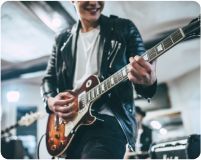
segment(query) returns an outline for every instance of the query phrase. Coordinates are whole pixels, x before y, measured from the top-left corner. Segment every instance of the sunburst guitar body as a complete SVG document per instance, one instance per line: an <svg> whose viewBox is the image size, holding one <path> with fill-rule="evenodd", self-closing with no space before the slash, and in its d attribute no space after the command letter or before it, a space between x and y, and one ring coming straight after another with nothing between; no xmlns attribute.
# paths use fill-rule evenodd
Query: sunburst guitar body
<svg viewBox="0 0 201 160"><path fill-rule="evenodd" d="M74 136L78 128L82 125L91 125L97 119L91 113L91 106L93 102L92 101L86 102L86 101L85 97L87 92L94 87L99 84L99 79L95 76L90 76L83 84L81 88L79 90L75 91L69 91L70 93L76 97L74 103L78 109L78 113L74 119L68 122L67 122L59 117L55 114L50 114L48 118L46 142L48 152L53 156L61 156L68 147Z"/></svg>

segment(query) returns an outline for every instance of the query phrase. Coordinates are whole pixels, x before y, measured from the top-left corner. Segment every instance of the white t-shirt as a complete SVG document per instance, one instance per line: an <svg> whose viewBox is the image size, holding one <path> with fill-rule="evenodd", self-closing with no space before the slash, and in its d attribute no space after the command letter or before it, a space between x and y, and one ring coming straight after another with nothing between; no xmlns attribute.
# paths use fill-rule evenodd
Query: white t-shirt
<svg viewBox="0 0 201 160"><path fill-rule="evenodd" d="M97 75L98 71L98 63L97 58L100 41L100 26L98 26L98 27L88 32L86 32L82 33L80 29L79 34L77 42L77 54L75 70L73 85L74 90L75 89L79 89L83 83L89 76L93 75ZM114 116L111 110L107 105L108 104L103 104L103 106L101 106L99 113L102 114L106 114L112 116Z"/></svg>
<svg viewBox="0 0 201 160"><path fill-rule="evenodd" d="M77 56L75 70L73 88L74 86L74 89L80 88L83 82L91 75L97 74L98 70L97 61L97 55L99 46L100 38L99 31L100 33L100 27L98 27L90 31L82 33L80 30L77 43Z"/></svg>

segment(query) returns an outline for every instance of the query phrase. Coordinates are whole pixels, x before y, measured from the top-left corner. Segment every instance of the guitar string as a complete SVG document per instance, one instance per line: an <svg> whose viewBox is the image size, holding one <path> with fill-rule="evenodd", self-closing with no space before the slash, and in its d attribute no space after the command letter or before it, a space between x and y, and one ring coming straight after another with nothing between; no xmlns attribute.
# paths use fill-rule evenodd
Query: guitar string
<svg viewBox="0 0 201 160"><path fill-rule="evenodd" d="M120 76L119 78L118 74L123 72L122 71L122 70L126 70L126 73L128 73L127 71L128 63L127 65L123 67L118 71L113 74L107 78L99 84L88 91L87 90L85 98L85 103L90 103L96 99L97 97L101 96L109 90L120 83L121 82L128 79L128 77L123 77L122 81L121 79L122 77ZM171 48L179 42L184 39L185 36L183 36L180 30L181 29L183 32L183 29L181 28L179 28L177 30L170 35L164 39L159 43L150 49L145 52L145 54L150 55L154 55L151 59L149 56L149 62L161 55ZM174 42L172 39L172 44L166 48L164 46L164 50L161 52L157 52L156 49L157 46L164 43L166 39L167 40L172 38L174 38ZM110 84L109 86L106 84L110 83L112 83L108 81L112 78L117 78L117 80L118 81L113 83L115 83L114 85ZM91 98L91 92L94 92L93 95L95 95L94 98ZM104 87L104 89L105 90L101 91L101 85L105 86ZM98 94L96 93L96 89L100 91L102 93ZM86 97L90 97L89 102ZM192 23L194 24L193 25L198 22L196 21ZM197 28L193 30L196 30L201 27L197 27ZM106 86L107 88L106 90L105 88ZM142 56L143 57L144 53ZM119 79L120 77L120 80L118 80ZM151 52L152 51L154 52Z"/></svg>
<svg viewBox="0 0 201 160"><path fill-rule="evenodd" d="M121 80L122 76L119 76L119 73L122 73L122 70L126 70L126 71L128 74L127 69L128 65L127 65L123 67L118 71L114 73L114 74L110 76L99 84L93 88L91 89L87 92L86 93L86 98L88 94L88 97L90 97L90 98L89 103L93 101L98 97L102 95L115 86L124 80L128 79L126 75L126 77L122 77L124 78ZM103 86L107 87L107 89L103 89L105 90L100 94L95 94L95 96L96 97L92 98L90 96L91 95L91 92L96 92L96 88L98 88L99 87L100 89L102 84ZM156 46L158 45L156 45L146 52L144 53L149 54L150 54L154 53L155 55L153 58L156 57ZM113 82L115 83L113 86L111 83L109 87L107 84L107 82L109 82L111 78L116 78L118 79L117 82ZM175 37L181 37L181 32L179 36L178 35L177 33ZM168 36L168 37L164 39L161 43L165 40L171 36ZM175 32L170 35L176 34L174 33L178 32L178 30ZM174 45L174 41L173 43L170 45ZM152 52L150 51L155 50ZM165 51L167 49L166 47ZM95 93L92 93L93 94Z"/></svg>

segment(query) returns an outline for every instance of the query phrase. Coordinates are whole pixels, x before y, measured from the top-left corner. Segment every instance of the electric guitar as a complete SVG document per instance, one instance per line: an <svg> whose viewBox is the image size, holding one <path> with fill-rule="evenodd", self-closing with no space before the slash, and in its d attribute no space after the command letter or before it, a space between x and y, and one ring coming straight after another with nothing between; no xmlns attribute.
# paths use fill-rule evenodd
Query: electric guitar
<svg viewBox="0 0 201 160"><path fill-rule="evenodd" d="M23 116L21 118L16 124L12 125L9 127L1 131L1 135L6 134L4 133L9 133L9 131L13 129L18 127L19 126L28 126L35 122L36 120L44 116L46 114L39 112L36 112L32 113L27 113Z"/></svg>
<svg viewBox="0 0 201 160"><path fill-rule="evenodd" d="M55 114L53 113L49 115L48 120L46 132L47 134L46 139L46 143L47 149L50 155L54 156L61 156L69 146L78 128L82 125L90 125L95 122L96 118L91 112L91 107L94 102L100 97L108 91L122 82L128 79L127 75L128 73L128 64L113 74L100 83L99 79L93 75L86 79L81 88L75 91L68 91L76 97L74 103L77 106L78 110L77 116L72 120L67 122L63 120ZM142 56L146 61L151 62L160 56L174 46L183 40L190 37L195 36L199 36L200 32L200 16L195 19L190 23L183 27L178 29L152 48L146 51Z"/></svg>

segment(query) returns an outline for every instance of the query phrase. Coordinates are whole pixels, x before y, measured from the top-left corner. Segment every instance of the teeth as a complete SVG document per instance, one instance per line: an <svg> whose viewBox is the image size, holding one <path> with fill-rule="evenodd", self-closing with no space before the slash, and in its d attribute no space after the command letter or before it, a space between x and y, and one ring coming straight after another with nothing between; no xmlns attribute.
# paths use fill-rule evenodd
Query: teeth
<svg viewBox="0 0 201 160"><path fill-rule="evenodd" d="M95 8L88 8L87 10L93 11L97 11L99 9Z"/></svg>

